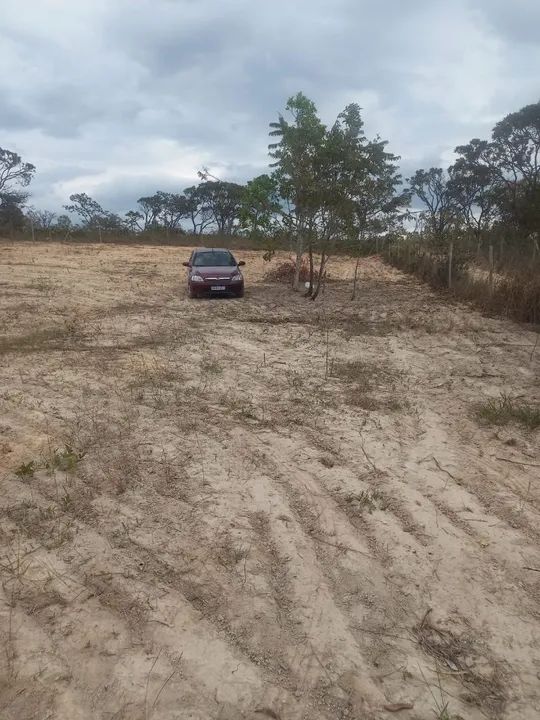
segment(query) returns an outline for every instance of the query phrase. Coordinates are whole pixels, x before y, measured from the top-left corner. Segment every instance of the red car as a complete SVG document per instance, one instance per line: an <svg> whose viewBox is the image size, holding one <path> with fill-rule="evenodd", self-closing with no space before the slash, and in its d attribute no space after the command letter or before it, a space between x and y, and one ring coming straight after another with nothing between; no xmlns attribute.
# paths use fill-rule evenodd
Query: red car
<svg viewBox="0 0 540 720"><path fill-rule="evenodd" d="M244 279L239 267L245 265L244 261L237 262L230 250L217 248L198 248L193 251L188 262L182 264L188 268L187 278L189 297L194 298L203 294L226 293L232 294L239 298L244 296Z"/></svg>

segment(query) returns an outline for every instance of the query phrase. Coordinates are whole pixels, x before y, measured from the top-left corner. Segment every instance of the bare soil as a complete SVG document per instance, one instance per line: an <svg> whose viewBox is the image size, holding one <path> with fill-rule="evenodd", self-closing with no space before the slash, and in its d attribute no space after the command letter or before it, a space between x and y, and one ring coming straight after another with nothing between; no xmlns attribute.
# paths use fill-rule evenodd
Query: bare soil
<svg viewBox="0 0 540 720"><path fill-rule="evenodd" d="M0 245L0 717L4 720L309 719L439 718L536 720L540 715L540 434L517 425L483 427L474 416L475 404L505 394L534 404L540 401L538 334L505 320L486 319L462 305L451 304L373 257L362 261L357 301L349 302L354 262L334 259L324 295L315 303L263 278L267 266L259 253L245 251L247 288L245 299L188 300L185 292L182 248L10 243Z"/></svg>

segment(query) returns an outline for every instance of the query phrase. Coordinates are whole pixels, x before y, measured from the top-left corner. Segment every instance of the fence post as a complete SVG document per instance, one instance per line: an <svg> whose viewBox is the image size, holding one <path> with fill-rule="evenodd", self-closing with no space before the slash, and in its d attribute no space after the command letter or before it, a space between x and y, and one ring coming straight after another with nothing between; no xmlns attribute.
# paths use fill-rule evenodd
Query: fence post
<svg viewBox="0 0 540 720"><path fill-rule="evenodd" d="M31 225L31 230L32 240L34 243L35 239L34 224L32 218L30 221Z"/></svg>
<svg viewBox="0 0 540 720"><path fill-rule="evenodd" d="M452 287L452 274L453 252L453 241L450 241L449 245L448 260L448 288L451 289Z"/></svg>
<svg viewBox="0 0 540 720"><path fill-rule="evenodd" d="M489 282L490 294L493 294L494 272L494 261L493 246L491 243L489 246Z"/></svg>

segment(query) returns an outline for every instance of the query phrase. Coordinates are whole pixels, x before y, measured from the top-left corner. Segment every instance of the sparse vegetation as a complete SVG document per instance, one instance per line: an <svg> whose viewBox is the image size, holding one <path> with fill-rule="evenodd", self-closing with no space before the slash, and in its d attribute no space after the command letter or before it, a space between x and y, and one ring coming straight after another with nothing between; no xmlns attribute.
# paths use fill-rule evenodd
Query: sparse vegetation
<svg viewBox="0 0 540 720"><path fill-rule="evenodd" d="M494 399L490 399L482 403L477 404L475 408L475 413L478 420L487 425L497 425L502 426L511 423L515 423L520 424L532 430L534 430L540 427L540 406L528 404L518 399L514 399L507 395L501 395L501 397Z"/></svg>
<svg viewBox="0 0 540 720"><path fill-rule="evenodd" d="M372 717L401 708L422 717L510 720L519 691L536 698L536 686L522 670L523 660L538 656L530 631L534 593L535 562L537 493L534 438L527 432L484 433L479 444L475 415L463 416L475 383L514 388L512 404L534 406L534 334L508 323L486 327L463 308L452 308L374 258L359 261L359 304L349 304L355 259L333 258L323 305L314 306L266 278L262 253L245 253L252 298L245 306L219 299L196 307L179 295L174 248L48 245L45 262L57 291L46 299L62 338L29 343L0 366L0 444L4 466L0 520L0 590L6 598L0 617L0 707L13 700L40 717L67 692L82 707L92 697L90 714L104 710L102 689L108 684L106 709L158 719L182 706L203 716L246 717L257 707L281 717ZM42 260L33 245L4 247L2 317L7 337L14 340L38 330L35 289L22 304L17 295L31 258L37 274ZM93 695L85 673L89 657L97 657L99 696ZM417 622L427 597L445 621ZM110 683L111 668L129 667L128 685ZM500 501L501 495L519 500L519 525ZM505 590L494 594L487 568L495 568ZM356 663L369 667L358 693ZM276 250L273 262L287 261L288 253ZM46 709L33 705L42 692ZM474 381L460 382L469 371Z"/></svg>
<svg viewBox="0 0 540 720"><path fill-rule="evenodd" d="M79 462L85 457L85 451L77 451L67 445L64 449L53 449L50 454L46 459L44 464L47 471L52 472L56 470L64 472L72 472L77 466Z"/></svg>
<svg viewBox="0 0 540 720"><path fill-rule="evenodd" d="M15 469L14 474L22 480L26 480L34 476L36 469L36 464L34 460L32 460L26 463L22 463Z"/></svg>

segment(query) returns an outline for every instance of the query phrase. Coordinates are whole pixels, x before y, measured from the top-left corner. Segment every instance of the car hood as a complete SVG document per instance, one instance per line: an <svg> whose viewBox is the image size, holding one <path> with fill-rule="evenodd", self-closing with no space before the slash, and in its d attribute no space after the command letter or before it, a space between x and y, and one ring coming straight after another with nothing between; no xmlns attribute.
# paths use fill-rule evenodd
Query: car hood
<svg viewBox="0 0 540 720"><path fill-rule="evenodd" d="M230 279L235 274L239 272L238 268L235 266L226 266L210 267L204 266L206 267L193 267L192 272L199 275L204 278L217 278Z"/></svg>

